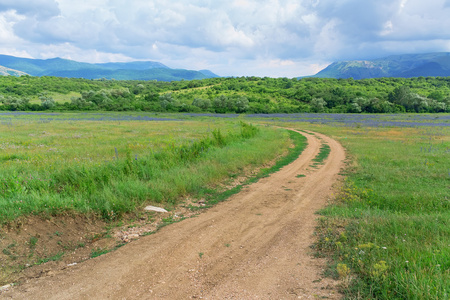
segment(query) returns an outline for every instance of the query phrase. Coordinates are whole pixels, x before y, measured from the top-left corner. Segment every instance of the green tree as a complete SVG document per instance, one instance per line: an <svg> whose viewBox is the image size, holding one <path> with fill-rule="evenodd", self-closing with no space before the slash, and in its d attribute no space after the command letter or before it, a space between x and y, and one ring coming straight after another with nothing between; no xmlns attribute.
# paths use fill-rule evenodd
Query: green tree
<svg viewBox="0 0 450 300"><path fill-rule="evenodd" d="M327 102L321 98L313 98L310 103L311 108L312 112L324 112L325 108L327 104Z"/></svg>
<svg viewBox="0 0 450 300"><path fill-rule="evenodd" d="M217 96L219 97L214 98L213 103L213 107L216 113L227 113L225 112L229 111L229 104L230 102L227 96L223 95Z"/></svg>
<svg viewBox="0 0 450 300"><path fill-rule="evenodd" d="M211 101L208 99L198 98L194 98L192 105L200 108L205 111L211 108Z"/></svg>
<svg viewBox="0 0 450 300"><path fill-rule="evenodd" d="M45 108L45 110L54 108L56 104L55 100L51 97L47 96L42 96L39 98L41 101L41 105L44 110Z"/></svg>
<svg viewBox="0 0 450 300"><path fill-rule="evenodd" d="M235 112L240 113L246 112L249 108L249 102L247 98L248 97L243 96L239 96L235 99L234 103L235 102L234 104L236 108Z"/></svg>
<svg viewBox="0 0 450 300"><path fill-rule="evenodd" d="M161 107L165 110L171 111L175 110L176 106L178 105L178 103L174 97L173 98L172 93L167 93L159 96L159 99Z"/></svg>
<svg viewBox="0 0 450 300"><path fill-rule="evenodd" d="M5 97L1 95L0 100L7 110L14 111L21 111L26 110L29 104L29 99L25 97L9 96Z"/></svg>

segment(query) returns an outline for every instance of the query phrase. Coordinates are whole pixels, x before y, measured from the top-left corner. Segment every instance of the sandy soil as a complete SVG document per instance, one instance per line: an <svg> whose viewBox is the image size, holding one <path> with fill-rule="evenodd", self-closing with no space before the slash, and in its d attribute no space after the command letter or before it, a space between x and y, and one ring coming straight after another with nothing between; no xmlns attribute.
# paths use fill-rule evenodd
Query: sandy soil
<svg viewBox="0 0 450 300"><path fill-rule="evenodd" d="M303 134L308 138L308 146L298 159L278 172L245 188L238 194L197 216L163 228L155 234L144 237L115 251L39 278L29 280L21 285L10 288L0 295L4 299L192 299L309 299L320 298L337 299L342 298L336 290L337 282L321 276L325 262L312 257L310 246L314 241L313 235L317 216L315 212L324 206L332 193L332 187L338 177L345 158L345 151L336 141L320 134ZM312 162L324 141L332 149L324 164L311 168Z"/></svg>

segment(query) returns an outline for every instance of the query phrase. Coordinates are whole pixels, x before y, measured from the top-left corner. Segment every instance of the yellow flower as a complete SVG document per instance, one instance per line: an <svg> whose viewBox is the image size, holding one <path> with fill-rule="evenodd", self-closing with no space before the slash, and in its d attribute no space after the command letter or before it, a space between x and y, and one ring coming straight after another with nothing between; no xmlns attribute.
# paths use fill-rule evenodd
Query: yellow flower
<svg viewBox="0 0 450 300"><path fill-rule="evenodd" d="M339 278L342 279L346 278L349 275L350 271L350 270L346 264L340 263L337 266L337 271L339 275Z"/></svg>
<svg viewBox="0 0 450 300"><path fill-rule="evenodd" d="M389 267L387 266L386 261L379 261L378 263L374 264L373 269L371 273L373 277L383 277L383 279L386 275L386 271L387 271Z"/></svg>

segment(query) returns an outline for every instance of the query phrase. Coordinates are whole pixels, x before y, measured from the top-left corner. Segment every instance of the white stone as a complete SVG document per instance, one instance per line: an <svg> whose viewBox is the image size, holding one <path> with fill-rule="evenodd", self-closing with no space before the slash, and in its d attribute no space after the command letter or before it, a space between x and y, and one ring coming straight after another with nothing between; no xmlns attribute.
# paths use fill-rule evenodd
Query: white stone
<svg viewBox="0 0 450 300"><path fill-rule="evenodd" d="M163 213L168 212L168 211L162 208L153 206L148 206L143 209L146 211L152 211L161 212Z"/></svg>
<svg viewBox="0 0 450 300"><path fill-rule="evenodd" d="M0 288L0 293L2 291L6 291L7 290L15 284L7 284L9 285L5 285L1 287Z"/></svg>

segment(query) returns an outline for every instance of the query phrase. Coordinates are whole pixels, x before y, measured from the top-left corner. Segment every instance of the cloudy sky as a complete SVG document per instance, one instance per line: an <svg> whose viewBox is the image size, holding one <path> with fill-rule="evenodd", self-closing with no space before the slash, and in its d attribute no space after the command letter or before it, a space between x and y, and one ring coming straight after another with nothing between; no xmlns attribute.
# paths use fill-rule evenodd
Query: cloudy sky
<svg viewBox="0 0 450 300"><path fill-rule="evenodd" d="M198 69L208 69L222 76L249 76L292 77L314 74L335 60L370 59L392 54L444 51L450 51L450 0L238 0L0 0L0 54L43 59L58 57L87 62L98 62L148 60L161 62L172 68Z"/></svg>

